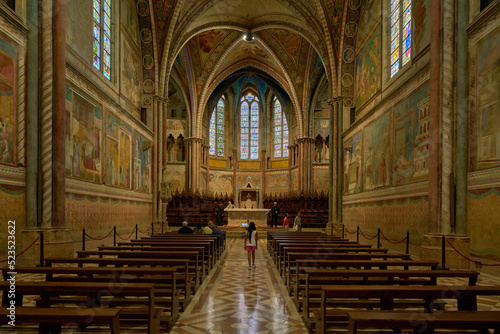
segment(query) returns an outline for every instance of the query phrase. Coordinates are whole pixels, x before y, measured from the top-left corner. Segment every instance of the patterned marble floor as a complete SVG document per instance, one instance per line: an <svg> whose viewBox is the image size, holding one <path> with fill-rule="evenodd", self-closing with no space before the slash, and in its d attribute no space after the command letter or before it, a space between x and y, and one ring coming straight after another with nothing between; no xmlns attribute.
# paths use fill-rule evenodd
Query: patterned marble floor
<svg viewBox="0 0 500 334"><path fill-rule="evenodd" d="M243 246L243 240L234 238L227 241L228 248L218 267L203 289L193 301L183 314L171 333L177 334L194 333L255 334L308 333L290 298L288 298L283 284L277 280L271 261L267 254L265 242L261 240L256 254L256 269L248 270L247 254Z"/></svg>

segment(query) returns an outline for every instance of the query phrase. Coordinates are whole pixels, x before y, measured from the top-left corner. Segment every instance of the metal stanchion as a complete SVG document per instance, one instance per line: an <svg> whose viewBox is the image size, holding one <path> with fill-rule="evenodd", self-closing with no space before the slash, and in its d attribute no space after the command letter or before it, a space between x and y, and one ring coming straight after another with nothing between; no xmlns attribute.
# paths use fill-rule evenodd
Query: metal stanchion
<svg viewBox="0 0 500 334"><path fill-rule="evenodd" d="M137 223L135 228L136 236L135 238L138 239L138 225Z"/></svg>
<svg viewBox="0 0 500 334"><path fill-rule="evenodd" d="M380 228L378 228L377 239L377 248L380 248Z"/></svg>
<svg viewBox="0 0 500 334"><path fill-rule="evenodd" d="M406 240L406 254L409 254L409 248L410 240L409 235L410 237L410 233L408 230Z"/></svg>
<svg viewBox="0 0 500 334"><path fill-rule="evenodd" d="M116 226L115 225L113 229L114 229L113 245L114 246L116 246L116 234L117 236L116 230Z"/></svg>
<svg viewBox="0 0 500 334"><path fill-rule="evenodd" d="M42 231L40 234L40 262L39 266L43 266L44 264L44 234Z"/></svg>
<svg viewBox="0 0 500 334"><path fill-rule="evenodd" d="M445 247L446 248L445 244L446 240L445 235L442 235L442 255L441 268L438 268L443 270L448 269L446 266Z"/></svg>
<svg viewBox="0 0 500 334"><path fill-rule="evenodd" d="M345 235L345 225L342 225L342 239L344 239Z"/></svg>
<svg viewBox="0 0 500 334"><path fill-rule="evenodd" d="M85 227L82 231L82 251L85 251L85 238L86 234L85 231Z"/></svg>
<svg viewBox="0 0 500 334"><path fill-rule="evenodd" d="M356 241L359 242L359 231L360 233L359 224L357 227L357 233L356 231L357 236L356 237Z"/></svg>

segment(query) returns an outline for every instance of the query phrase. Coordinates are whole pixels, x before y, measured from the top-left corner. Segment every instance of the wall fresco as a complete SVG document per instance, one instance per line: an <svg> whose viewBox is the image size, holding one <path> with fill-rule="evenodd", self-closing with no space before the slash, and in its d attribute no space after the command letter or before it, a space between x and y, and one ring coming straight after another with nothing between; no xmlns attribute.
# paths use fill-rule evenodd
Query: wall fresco
<svg viewBox="0 0 500 334"><path fill-rule="evenodd" d="M17 75L17 57L18 51L16 47L0 37L0 162L10 164L15 163L15 154L17 150L16 122L17 120L16 99L17 95L16 89Z"/></svg>
<svg viewBox="0 0 500 334"><path fill-rule="evenodd" d="M143 192L151 193L151 141L136 132L134 135L134 189Z"/></svg>
<svg viewBox="0 0 500 334"><path fill-rule="evenodd" d="M171 187L172 193L180 192L179 193L185 190L186 174L186 166L183 164L178 165L174 164L168 164L164 170L163 175L163 181L171 184L172 188Z"/></svg>
<svg viewBox="0 0 500 334"><path fill-rule="evenodd" d="M329 170L327 169L320 169L316 168L312 170L314 171L313 172L312 189L314 192L321 193L321 192L328 193L329 185Z"/></svg>
<svg viewBox="0 0 500 334"><path fill-rule="evenodd" d="M414 55L416 55L426 48L425 47L429 45L430 41L430 16L427 14L430 13L430 0L414 0L412 6L413 23L412 25L413 29L413 33Z"/></svg>
<svg viewBox="0 0 500 334"><path fill-rule="evenodd" d="M295 169L291 171L290 175L291 191L294 192L298 192L299 188L298 179L298 169Z"/></svg>
<svg viewBox="0 0 500 334"><path fill-rule="evenodd" d="M131 146L132 130L115 117L108 113L106 119L106 157L105 161L106 167L106 174L105 183L108 185L130 189L131 185L132 148Z"/></svg>
<svg viewBox="0 0 500 334"><path fill-rule="evenodd" d="M390 185L391 165L390 140L390 112L386 112L384 115L373 122L364 129L363 136L363 188L366 190L382 187Z"/></svg>
<svg viewBox="0 0 500 334"><path fill-rule="evenodd" d="M266 193L269 194L283 194L288 193L289 185L289 177L288 173L284 174L267 174L265 179L266 181Z"/></svg>
<svg viewBox="0 0 500 334"><path fill-rule="evenodd" d="M136 108L140 108L142 86L142 67L138 56L129 44L127 39L123 38L122 47L122 54L121 75L120 79L121 85L121 92Z"/></svg>
<svg viewBox="0 0 500 334"><path fill-rule="evenodd" d="M210 171L209 178L209 191L213 193L222 194L226 194L231 195L233 192L233 173L227 173L216 171Z"/></svg>
<svg viewBox="0 0 500 334"><path fill-rule="evenodd" d="M140 46L139 24L137 14L135 7L135 0L126 0L120 2L121 6L121 17L122 23L125 28L125 30L131 38L133 42L134 42L136 46Z"/></svg>
<svg viewBox="0 0 500 334"><path fill-rule="evenodd" d="M361 5L359 22L358 26L357 45L360 47L367 37L374 26L381 16L381 0L363 0Z"/></svg>
<svg viewBox="0 0 500 334"><path fill-rule="evenodd" d="M68 86L66 86L66 118L65 135L66 157L65 161L66 171L66 175L97 183L101 183L101 179L102 167L101 158L102 118L102 108L95 103L85 98L77 93Z"/></svg>
<svg viewBox="0 0 500 334"><path fill-rule="evenodd" d="M362 145L362 133L360 132L351 138L344 142L344 171L343 190L345 194L350 194L357 193L361 191L361 182L362 172L361 167Z"/></svg>
<svg viewBox="0 0 500 334"><path fill-rule="evenodd" d="M393 185L400 185L420 180L427 179L429 171L428 167L429 147L429 86L427 85L401 103L394 107L394 120L395 124L394 129L394 156Z"/></svg>
<svg viewBox="0 0 500 334"><path fill-rule="evenodd" d="M356 59L355 69L356 77L355 81L356 109L358 111L362 107L381 90L381 70L382 66L381 61L381 26L379 23L377 27L361 50Z"/></svg>
<svg viewBox="0 0 500 334"><path fill-rule="evenodd" d="M496 166L500 166L500 59L500 29L499 29L485 37L478 46L476 55L477 63L476 73L477 77L477 145L477 169Z"/></svg>

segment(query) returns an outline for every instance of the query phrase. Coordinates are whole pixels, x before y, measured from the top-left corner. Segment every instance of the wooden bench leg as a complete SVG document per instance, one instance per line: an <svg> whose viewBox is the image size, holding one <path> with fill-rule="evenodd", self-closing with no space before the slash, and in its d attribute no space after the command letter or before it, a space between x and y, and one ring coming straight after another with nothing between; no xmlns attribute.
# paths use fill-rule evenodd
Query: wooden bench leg
<svg viewBox="0 0 500 334"><path fill-rule="evenodd" d="M348 334L356 334L357 332L357 324L356 322L351 320L350 322L349 320L348 330Z"/></svg>
<svg viewBox="0 0 500 334"><path fill-rule="evenodd" d="M110 333L113 334L120 334L120 323L119 316L117 316L113 318L111 323L110 324Z"/></svg>

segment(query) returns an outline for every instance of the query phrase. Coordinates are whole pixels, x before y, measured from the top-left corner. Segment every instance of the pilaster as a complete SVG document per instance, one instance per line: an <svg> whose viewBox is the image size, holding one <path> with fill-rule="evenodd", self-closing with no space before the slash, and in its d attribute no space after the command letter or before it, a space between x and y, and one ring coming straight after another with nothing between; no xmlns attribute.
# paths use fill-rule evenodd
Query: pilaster
<svg viewBox="0 0 500 334"><path fill-rule="evenodd" d="M189 161L187 162L188 170L188 189L192 191L193 193L200 192L201 184L201 160L200 162L203 139L196 137L187 137L186 141L188 145L188 155Z"/></svg>

